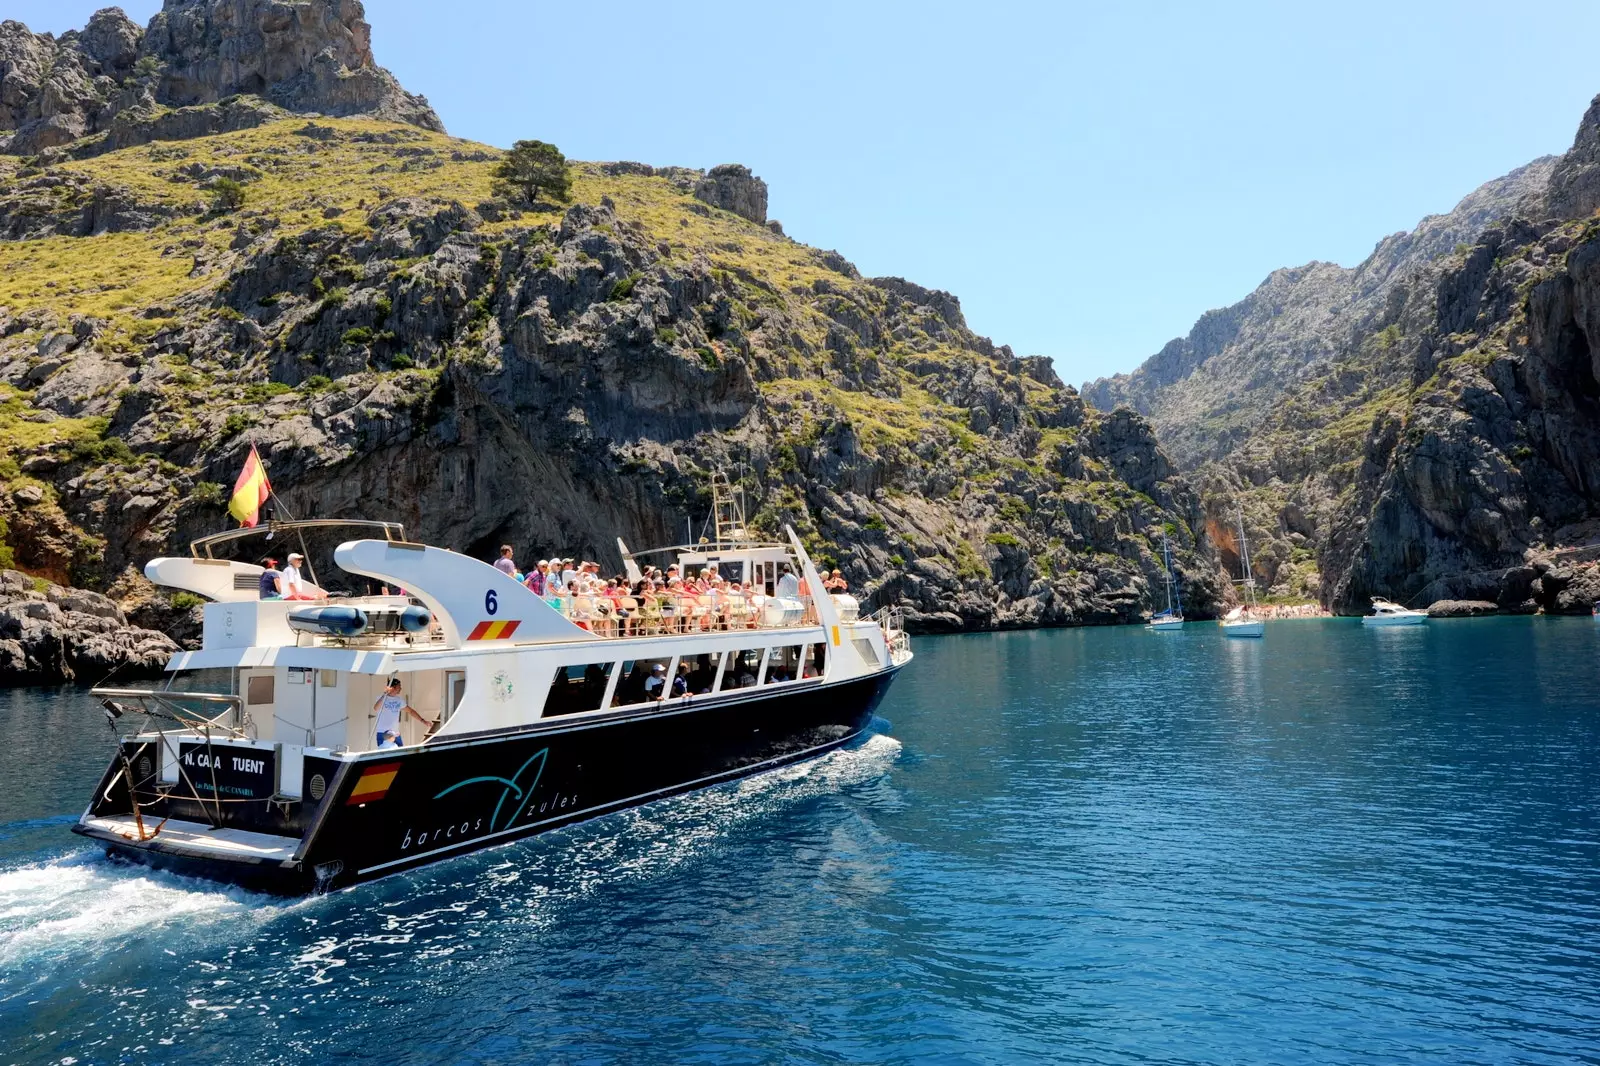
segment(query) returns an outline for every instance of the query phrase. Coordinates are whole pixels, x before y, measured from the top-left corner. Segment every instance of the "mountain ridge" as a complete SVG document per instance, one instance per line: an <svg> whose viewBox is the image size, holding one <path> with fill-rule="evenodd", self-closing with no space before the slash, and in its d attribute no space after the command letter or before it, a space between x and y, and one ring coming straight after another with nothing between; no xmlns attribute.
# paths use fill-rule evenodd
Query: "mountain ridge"
<svg viewBox="0 0 1600 1066"><path fill-rule="evenodd" d="M1600 304L1593 263L1600 254L1600 96L1579 123L1571 150L1486 185L1458 207L1457 224L1483 229L1444 252L1452 227L1436 227L1423 248L1434 257L1401 256L1402 269L1379 273L1362 314L1354 297L1313 332L1290 316L1261 315L1260 331L1299 343L1301 359L1284 359L1261 382L1229 378L1271 349L1231 350L1171 385L1152 407L1159 437L1184 461L1226 565L1234 562L1223 528L1236 507L1244 508L1260 580L1279 594L1317 597L1338 612L1360 613L1374 594L1417 603L1437 599L1486 601L1508 611L1583 612L1600 594L1600 570L1587 561L1600 551L1600 494L1590 470L1600 459L1600 323L1590 309ZM1226 412L1206 387L1231 385L1237 408ZM1337 301L1311 299L1317 310L1338 309ZM1104 400L1112 388L1089 388L1089 395ZM1355 274L1341 274L1346 295Z"/></svg>
<svg viewBox="0 0 1600 1066"><path fill-rule="evenodd" d="M1216 612L1229 595L1198 505L1137 414L1093 411L1038 358L1021 358L968 328L957 297L898 278L866 278L838 252L803 246L766 217L766 183L736 163L706 169L572 162L572 202L511 202L495 193L501 151L388 115L304 116L248 93L170 108L21 157L0 155L0 565L114 595L133 623L192 633L194 612L145 582L142 564L226 523L226 491L250 446L260 448L284 505L297 515L401 519L415 537L488 557L504 541L527 553L584 554L615 567L615 536L636 546L672 542L709 507L708 475L724 471L749 490L754 528L771 535L793 525L819 562L841 569L868 604L897 603L922 631L1140 621L1162 583L1159 539L1166 530L1195 616ZM304 0L308 26L361 9L353 0ZM253 0L168 0L167 8L221 9Z"/></svg>
<svg viewBox="0 0 1600 1066"><path fill-rule="evenodd" d="M1184 468L1225 455L1292 385L1347 350L1362 333L1387 326L1403 300L1405 283L1425 267L1511 213L1545 188L1557 157L1546 156L1481 185L1444 214L1426 216L1414 228L1381 238L1367 258L1353 268L1317 261L1275 271L1241 302L1203 314L1187 336L1173 340L1132 372L1084 383L1081 392L1087 402L1106 411L1123 404L1151 418L1164 445Z"/></svg>
<svg viewBox="0 0 1600 1066"><path fill-rule="evenodd" d="M283 114L370 115L442 132L445 127L423 98L407 93L393 76L373 61L368 23L360 0L322 0L289 4L274 0L168 0L143 28L114 6L95 12L84 28L60 35L35 34L14 20L0 23L0 131L12 131L0 144L0 153L54 156L70 146L80 156L129 146L139 139L165 139L184 122L172 112L245 94L260 99L257 109L233 109L231 128L268 121Z"/></svg>

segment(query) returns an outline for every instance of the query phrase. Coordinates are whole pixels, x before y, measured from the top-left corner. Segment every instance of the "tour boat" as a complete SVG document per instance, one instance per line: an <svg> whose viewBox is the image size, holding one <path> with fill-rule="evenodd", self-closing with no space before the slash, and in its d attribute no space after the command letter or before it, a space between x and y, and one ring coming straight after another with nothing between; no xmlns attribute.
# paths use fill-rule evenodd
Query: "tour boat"
<svg viewBox="0 0 1600 1066"><path fill-rule="evenodd" d="M1419 625L1427 621L1428 615L1424 610L1409 609L1379 597L1372 597L1373 613L1362 617L1362 624L1366 626L1396 626Z"/></svg>
<svg viewBox="0 0 1600 1066"><path fill-rule="evenodd" d="M1260 638L1264 636L1264 620L1253 616L1255 583L1247 546L1242 508L1240 504L1238 515L1241 563L1243 576L1239 583L1246 589L1247 603L1236 607L1222 618L1219 623L1225 636L1237 638Z"/></svg>
<svg viewBox="0 0 1600 1066"><path fill-rule="evenodd" d="M830 596L800 542L762 543L719 523L717 540L667 549L683 566L716 563L721 575L755 590L745 597L698 597L606 609L582 596L558 608L495 567L449 550L411 542L395 523L312 520L234 530L194 541L189 557L156 559L144 571L157 585L205 597L202 648L174 655L162 688L96 688L119 739L115 753L74 829L123 858L277 893L300 894L369 880L624 808L803 760L846 744L863 732L896 673L913 657L896 608L861 617L853 599ZM362 535L332 550L337 567L368 592L311 603L259 598L263 567L234 558L241 537L266 534L280 542L337 526L357 526ZM421 722L402 715L398 747L375 732L376 713L392 678Z"/></svg>
<svg viewBox="0 0 1600 1066"><path fill-rule="evenodd" d="M1181 600L1181 587L1178 591L1175 600L1171 558L1169 544L1165 530L1162 531L1164 572L1167 596L1167 606L1166 610L1152 617L1146 628L1156 632L1168 632L1181 631L1184 623Z"/></svg>

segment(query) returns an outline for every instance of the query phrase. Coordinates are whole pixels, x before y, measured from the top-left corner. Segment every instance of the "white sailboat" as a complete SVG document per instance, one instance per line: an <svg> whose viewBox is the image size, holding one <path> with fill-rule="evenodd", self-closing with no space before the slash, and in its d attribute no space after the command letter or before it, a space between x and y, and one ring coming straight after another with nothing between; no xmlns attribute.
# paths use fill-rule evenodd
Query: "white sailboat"
<svg viewBox="0 0 1600 1066"><path fill-rule="evenodd" d="M1245 589L1248 602L1233 609L1219 622L1226 637L1259 638L1264 636L1264 620L1254 617L1255 598L1254 593L1255 583L1248 550L1241 504L1238 513L1238 524L1240 539L1240 550L1243 575L1240 583Z"/></svg>
<svg viewBox="0 0 1600 1066"><path fill-rule="evenodd" d="M1175 598L1170 549L1165 529L1162 530L1164 571L1167 595L1167 610L1153 616L1146 628L1158 632L1170 632L1181 631L1184 623L1181 600L1181 588Z"/></svg>

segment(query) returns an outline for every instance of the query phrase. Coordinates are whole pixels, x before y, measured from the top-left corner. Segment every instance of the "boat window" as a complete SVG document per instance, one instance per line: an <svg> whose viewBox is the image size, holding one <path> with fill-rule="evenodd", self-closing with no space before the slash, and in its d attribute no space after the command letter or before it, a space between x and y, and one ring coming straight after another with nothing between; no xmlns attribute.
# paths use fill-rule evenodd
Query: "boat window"
<svg viewBox="0 0 1600 1066"><path fill-rule="evenodd" d="M601 707L612 673L616 667L615 662L570 665L557 668L544 712L545 717L596 710Z"/></svg>
<svg viewBox="0 0 1600 1066"><path fill-rule="evenodd" d="M683 658L679 665L679 674L685 677L688 693L696 695L710 693L716 678L718 664L721 657L720 653L706 653Z"/></svg>
<svg viewBox="0 0 1600 1066"><path fill-rule="evenodd" d="M769 649L767 667L763 683L770 684L788 682L796 679L803 654L803 645L789 645Z"/></svg>
<svg viewBox="0 0 1600 1066"><path fill-rule="evenodd" d="M722 690L754 687L757 682L763 652L759 649L746 649L727 653L732 657L725 670L722 685Z"/></svg>
<svg viewBox="0 0 1600 1066"><path fill-rule="evenodd" d="M271 674L249 676L247 683L247 704L252 706L267 705L274 703L275 695L275 677Z"/></svg>
<svg viewBox="0 0 1600 1066"><path fill-rule="evenodd" d="M617 691L611 706L626 706L654 701L661 693L661 688L668 683L668 674L673 662L671 657L625 661L622 665L623 675L618 679ZM662 685L649 684L656 665L661 665Z"/></svg>
<svg viewBox="0 0 1600 1066"><path fill-rule="evenodd" d="M745 579L745 562L741 560L719 560L716 564L718 568L718 576L727 581L743 583Z"/></svg>
<svg viewBox="0 0 1600 1066"><path fill-rule="evenodd" d="M466 675L464 671L445 671L445 699L443 711L443 721L448 722L464 698L466 687Z"/></svg>
<svg viewBox="0 0 1600 1066"><path fill-rule="evenodd" d="M826 671L826 661L828 645L824 642L809 646L801 678L813 678L825 676Z"/></svg>
<svg viewBox="0 0 1600 1066"><path fill-rule="evenodd" d="M881 666L881 661L877 651L869 639L853 638L852 641L858 653L866 664L873 667Z"/></svg>

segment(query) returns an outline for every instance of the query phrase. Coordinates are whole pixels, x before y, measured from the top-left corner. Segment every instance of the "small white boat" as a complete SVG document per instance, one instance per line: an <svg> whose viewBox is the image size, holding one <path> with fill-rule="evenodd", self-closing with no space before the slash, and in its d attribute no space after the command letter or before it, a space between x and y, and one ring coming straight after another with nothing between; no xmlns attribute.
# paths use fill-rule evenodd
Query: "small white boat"
<svg viewBox="0 0 1600 1066"><path fill-rule="evenodd" d="M1366 626L1395 626L1420 625L1428 619L1427 611L1409 609L1380 597L1372 597L1373 613L1362 617L1362 624Z"/></svg>
<svg viewBox="0 0 1600 1066"><path fill-rule="evenodd" d="M1219 623L1226 637L1245 638L1260 638L1264 636L1264 620L1254 617L1251 610L1255 605L1254 591L1255 585L1246 539L1242 508L1240 504L1238 515L1241 563L1243 574L1240 584L1245 588L1248 602L1233 609Z"/></svg>
<svg viewBox="0 0 1600 1066"><path fill-rule="evenodd" d="M1264 620L1258 619L1250 615L1246 607L1242 606L1233 609L1219 623L1227 637L1248 638L1264 637Z"/></svg>
<svg viewBox="0 0 1600 1066"><path fill-rule="evenodd" d="M1174 585L1168 540L1163 528L1163 554L1167 595L1167 610L1153 616L1146 628L1158 632L1170 632L1181 631L1185 622L1182 612L1181 588L1174 605Z"/></svg>

